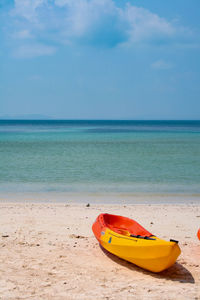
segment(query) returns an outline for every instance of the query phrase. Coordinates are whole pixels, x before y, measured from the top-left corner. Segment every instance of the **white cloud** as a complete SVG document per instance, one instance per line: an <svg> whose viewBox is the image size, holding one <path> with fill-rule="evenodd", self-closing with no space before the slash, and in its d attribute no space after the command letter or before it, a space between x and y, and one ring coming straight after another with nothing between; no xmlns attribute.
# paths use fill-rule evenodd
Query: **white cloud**
<svg viewBox="0 0 200 300"><path fill-rule="evenodd" d="M25 45L19 46L15 52L14 51L14 56L20 58L29 58L46 55L51 55L55 53L56 52L56 48L54 47L41 44L33 44L31 45Z"/></svg>
<svg viewBox="0 0 200 300"><path fill-rule="evenodd" d="M151 64L152 69L153 68L156 69L165 70L173 68L173 64L169 62L167 62L163 60L158 60L154 62Z"/></svg>
<svg viewBox="0 0 200 300"><path fill-rule="evenodd" d="M154 40L160 37L168 38L176 33L176 29L171 23L155 14L154 14L147 10L143 8L134 7L129 4L128 4L125 11L123 12L124 16L128 21L130 25L130 39L134 42L138 42L152 39Z"/></svg>
<svg viewBox="0 0 200 300"><path fill-rule="evenodd" d="M13 11L12 10L13 15L18 16L24 17L25 18L29 21L35 21L37 17L37 13L36 10L43 5L47 4L48 0L15 0L15 7Z"/></svg>
<svg viewBox="0 0 200 300"><path fill-rule="evenodd" d="M18 31L13 34L13 37L17 39L28 39L33 37L30 32L29 30L25 29L24 30Z"/></svg>
<svg viewBox="0 0 200 300"><path fill-rule="evenodd" d="M133 46L142 43L160 44L165 43L179 42L184 38L184 42L189 35L189 31L175 23L169 21L143 8L134 6L127 2L123 7L118 7L113 0L15 0L15 5L12 11L12 19L15 24L16 31L19 33L15 35L15 38L22 39L34 37L36 45L40 40L44 45L47 41L48 44L65 45L69 45L74 43L83 44L87 44L92 46L115 47L119 45L125 45ZM47 51L40 51L45 54ZM23 52L21 49L17 52ZM28 46L20 46L23 48Z"/></svg>

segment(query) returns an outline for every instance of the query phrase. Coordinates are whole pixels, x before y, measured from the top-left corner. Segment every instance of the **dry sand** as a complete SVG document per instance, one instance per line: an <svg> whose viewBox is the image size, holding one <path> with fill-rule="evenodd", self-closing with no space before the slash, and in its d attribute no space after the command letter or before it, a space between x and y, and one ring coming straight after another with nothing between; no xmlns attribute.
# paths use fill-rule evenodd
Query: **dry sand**
<svg viewBox="0 0 200 300"><path fill-rule="evenodd" d="M115 205L92 205L88 207L84 204L24 204L0 203L0 299L56 299L135 299L200 299L200 243L196 236L197 230L200 226L200 205L129 205L125 206ZM168 239L172 238L178 240L182 253L176 264L169 269L159 274L155 274L141 269L112 255L105 252L100 248L91 230L91 226L97 215L102 212L107 212L115 214L119 214L133 218L150 231L162 238Z"/></svg>

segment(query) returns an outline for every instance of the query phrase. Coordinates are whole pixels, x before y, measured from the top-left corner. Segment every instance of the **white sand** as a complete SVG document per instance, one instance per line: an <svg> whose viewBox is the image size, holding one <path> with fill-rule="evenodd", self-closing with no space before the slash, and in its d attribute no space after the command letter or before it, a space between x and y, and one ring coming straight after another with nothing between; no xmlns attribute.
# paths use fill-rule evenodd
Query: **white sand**
<svg viewBox="0 0 200 300"><path fill-rule="evenodd" d="M200 205L129 205L125 206L115 205L92 205L88 208L83 204L28 204L0 203L0 300L15 299L117 299L200 299L200 243L196 236L197 230L200 226ZM143 270L101 250L90 228L97 215L104 212L127 216L136 220L148 230L162 238L168 239L172 238L178 240L182 253L175 265L162 273L156 274Z"/></svg>

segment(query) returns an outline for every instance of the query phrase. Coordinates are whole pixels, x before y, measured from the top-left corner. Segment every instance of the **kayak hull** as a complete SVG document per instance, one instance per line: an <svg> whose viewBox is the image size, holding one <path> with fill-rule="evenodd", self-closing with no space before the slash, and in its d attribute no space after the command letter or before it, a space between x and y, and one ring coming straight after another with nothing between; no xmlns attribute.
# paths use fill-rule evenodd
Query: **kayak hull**
<svg viewBox="0 0 200 300"><path fill-rule="evenodd" d="M176 242L169 242L152 235L147 230L147 234L139 237L139 238L131 236L126 233L130 231L130 227L125 229L125 225L124 219L135 222L137 227L139 225L143 232L145 229L133 220L126 218L122 217L123 230L119 227L114 231L111 225L105 222L105 220L110 215L106 214L101 214L96 220L92 227L95 236L103 248L115 255L138 266L150 271L155 272L160 272L168 268L174 264L177 258L181 252L179 247ZM120 229L123 234L120 234ZM132 227L132 234L133 232L133 225ZM121 216L115 216L119 218Z"/></svg>

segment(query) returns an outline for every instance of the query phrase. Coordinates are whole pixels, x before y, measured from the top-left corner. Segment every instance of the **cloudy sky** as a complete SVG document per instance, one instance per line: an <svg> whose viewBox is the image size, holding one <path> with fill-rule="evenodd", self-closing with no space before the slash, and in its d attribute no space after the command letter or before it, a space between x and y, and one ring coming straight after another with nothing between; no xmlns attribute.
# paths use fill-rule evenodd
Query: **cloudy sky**
<svg viewBox="0 0 200 300"><path fill-rule="evenodd" d="M200 119L200 0L194 0L135 0L129 1L121 0L0 0L0 116L27 116L36 115L70 119Z"/></svg>

